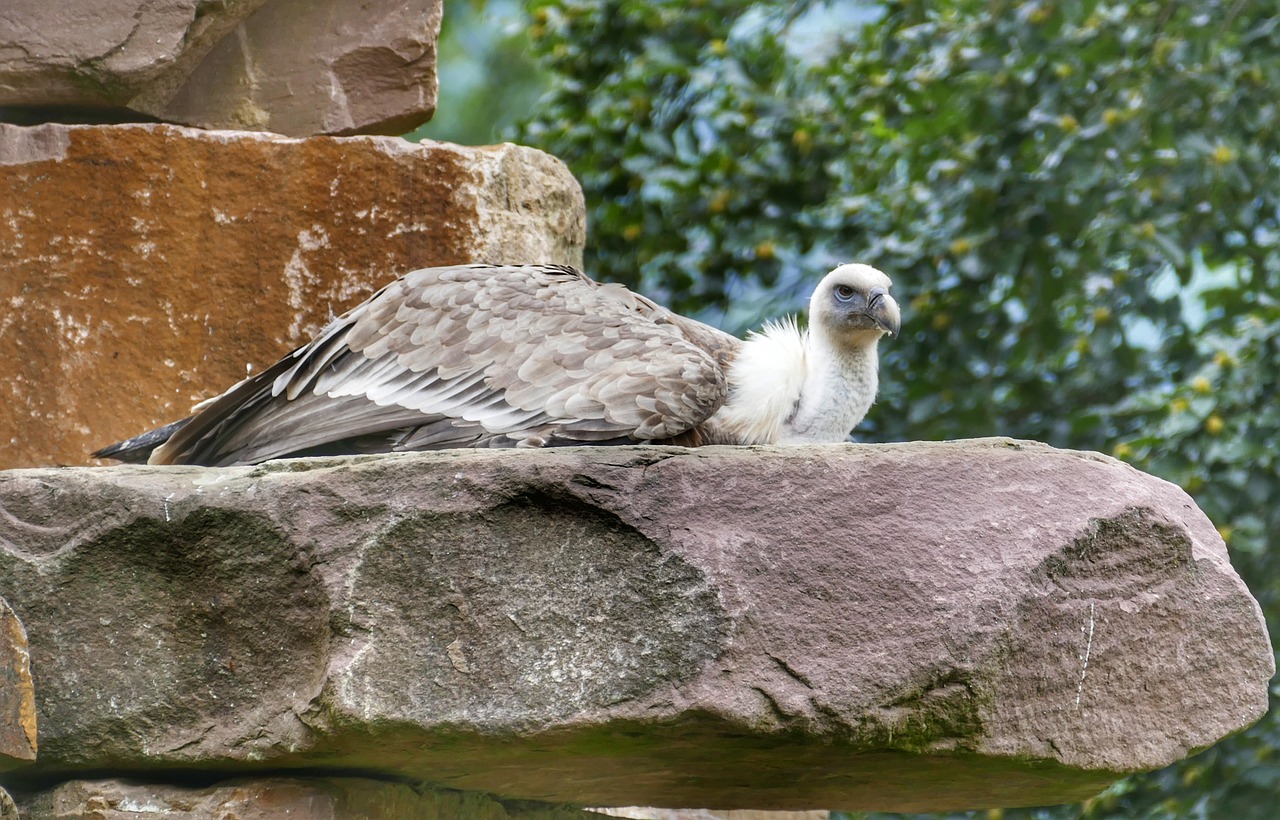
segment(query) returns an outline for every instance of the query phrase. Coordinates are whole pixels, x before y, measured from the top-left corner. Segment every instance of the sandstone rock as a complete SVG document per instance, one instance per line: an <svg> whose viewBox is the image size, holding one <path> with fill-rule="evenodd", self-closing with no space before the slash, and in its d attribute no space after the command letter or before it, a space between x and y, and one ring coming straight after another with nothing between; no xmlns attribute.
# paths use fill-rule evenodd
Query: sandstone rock
<svg viewBox="0 0 1280 820"><path fill-rule="evenodd" d="M22 122L53 118L71 122L136 119L138 114L190 125L272 131L293 136L341 133L403 133L429 120L436 104L435 50L442 9L440 0L366 0L358 4L334 0L240 0L215 3L187 0L97 0L92 3L49 3L38 0L8 0L0 13L0 117Z"/></svg>
<svg viewBox="0 0 1280 820"><path fill-rule="evenodd" d="M0 597L0 771L16 763L34 760L37 750L37 731L35 705L29 660L28 642L22 624L4 599Z"/></svg>
<svg viewBox="0 0 1280 820"><path fill-rule="evenodd" d="M1250 724L1265 713L1273 659L1261 612L1233 571L1218 532L1180 489L1106 457L1002 440L782 448L591 448L525 452L452 452L272 463L258 467L25 470L0 473L0 589L26 624L38 680L41 757L21 773L311 767L375 773L508 797L592 806L928 810L1059 803L1087 797L1124 773L1161 767Z"/></svg>
<svg viewBox="0 0 1280 820"><path fill-rule="evenodd" d="M0 405L0 467L85 463L95 448L186 415L192 404L243 378L247 366L265 367L391 279L417 267L475 261L581 263L585 210L580 188L561 162L541 152L512 145L476 148L375 137L290 139L239 132L208 132L171 126L0 126Z"/></svg>
<svg viewBox="0 0 1280 820"><path fill-rule="evenodd" d="M250 17L228 37L223 38L171 99L153 97L137 101L137 109L167 121L207 127L264 130L294 136L321 134L404 134L431 119L437 98L436 47L442 12L442 0L379 0L355 4L345 0L273 0Z"/></svg>
<svg viewBox="0 0 1280 820"><path fill-rule="evenodd" d="M151 817L167 820L347 820L354 818L397 820L507 820L585 820L593 816L573 809L550 806L506 805L487 796L444 791L418 791L406 785L359 778L272 778L239 779L202 788L108 780L68 782L24 799L21 807L26 817L48 820L144 820Z"/></svg>
<svg viewBox="0 0 1280 820"><path fill-rule="evenodd" d="M99 0L77 3L48 3L37 0L8 0L0 14L0 105L95 111L126 110L132 99L156 84L172 85L171 93L214 45L267 0L244 0L216 5L193 0Z"/></svg>

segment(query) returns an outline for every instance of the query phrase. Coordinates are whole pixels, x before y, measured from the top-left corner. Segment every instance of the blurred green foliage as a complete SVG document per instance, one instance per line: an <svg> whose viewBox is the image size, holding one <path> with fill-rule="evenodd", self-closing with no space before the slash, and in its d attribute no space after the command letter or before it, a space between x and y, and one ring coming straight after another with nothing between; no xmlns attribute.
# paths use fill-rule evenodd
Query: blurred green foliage
<svg viewBox="0 0 1280 820"><path fill-rule="evenodd" d="M521 0L449 0L442 22L438 45L437 62L439 81L437 113L430 121L406 136L410 140L432 139L470 145L489 144L497 141L521 119L530 116L550 80L528 52L527 24Z"/></svg>
<svg viewBox="0 0 1280 820"><path fill-rule="evenodd" d="M1280 8L1257 0L1202 0L1198 3L1002 2L967 0L836 5L716 0L529 0L527 36L552 88L514 137L564 158L583 184L589 209L588 271L626 284L735 332L767 316L798 310L816 278L840 261L866 261L890 273L906 310L903 338L885 343L881 399L857 435L869 440L936 439L1000 434L1045 440L1058 446L1104 450L1183 486L1220 527L1239 570L1264 606L1273 634L1280 636L1280 212ZM1082 806L1004 813L1004 817L1272 817L1280 787L1280 720L1274 711L1257 726L1186 762L1125 781Z"/></svg>

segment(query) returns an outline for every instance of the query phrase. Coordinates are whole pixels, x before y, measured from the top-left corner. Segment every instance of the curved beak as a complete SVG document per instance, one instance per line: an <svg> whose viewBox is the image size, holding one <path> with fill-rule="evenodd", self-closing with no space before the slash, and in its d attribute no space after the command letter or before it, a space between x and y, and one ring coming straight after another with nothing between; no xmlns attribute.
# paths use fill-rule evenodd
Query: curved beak
<svg viewBox="0 0 1280 820"><path fill-rule="evenodd" d="M901 324L900 310L895 300L882 288L874 288L869 292L866 311L866 315L874 321L876 325L895 338L899 335Z"/></svg>

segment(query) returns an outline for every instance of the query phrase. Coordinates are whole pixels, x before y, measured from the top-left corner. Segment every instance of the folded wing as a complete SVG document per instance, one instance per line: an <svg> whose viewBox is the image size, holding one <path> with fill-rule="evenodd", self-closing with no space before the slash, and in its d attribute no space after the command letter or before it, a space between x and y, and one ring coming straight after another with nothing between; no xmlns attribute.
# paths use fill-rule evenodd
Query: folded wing
<svg viewBox="0 0 1280 820"><path fill-rule="evenodd" d="M242 464L293 455L435 449L453 447L507 447L665 440L687 435L719 409L727 394L724 367L739 342L720 331L678 316L617 285L602 285L565 266L467 266L423 269L404 276L326 327L313 341L202 406L194 417L151 455L151 463Z"/></svg>

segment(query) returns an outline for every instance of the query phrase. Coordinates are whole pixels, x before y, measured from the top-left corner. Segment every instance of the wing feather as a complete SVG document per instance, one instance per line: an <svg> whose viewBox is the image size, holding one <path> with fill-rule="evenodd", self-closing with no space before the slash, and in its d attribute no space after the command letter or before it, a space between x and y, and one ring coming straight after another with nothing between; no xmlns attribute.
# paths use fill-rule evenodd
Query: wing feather
<svg viewBox="0 0 1280 820"><path fill-rule="evenodd" d="M371 299L330 323L312 342L212 402L152 456L153 463L248 463L357 442L359 451L658 440L681 436L704 422L724 403L727 389L723 366L739 342L731 336L674 314L618 285L600 285L567 266L471 266L419 269L386 286Z"/></svg>

